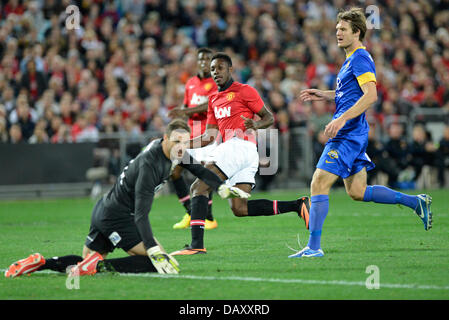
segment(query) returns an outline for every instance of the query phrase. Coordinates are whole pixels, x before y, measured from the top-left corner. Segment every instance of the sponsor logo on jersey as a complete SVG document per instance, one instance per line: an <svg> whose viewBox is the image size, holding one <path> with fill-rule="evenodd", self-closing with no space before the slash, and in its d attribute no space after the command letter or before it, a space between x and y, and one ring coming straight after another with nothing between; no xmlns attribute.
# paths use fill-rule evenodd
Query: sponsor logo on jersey
<svg viewBox="0 0 449 320"><path fill-rule="evenodd" d="M218 119L224 118L226 117L230 117L231 115L231 107L229 106L230 107L225 107L219 108L215 107L214 110L215 118Z"/></svg>
<svg viewBox="0 0 449 320"><path fill-rule="evenodd" d="M191 99L190 104L191 105L200 105L208 102L208 96L196 95L198 94L194 93Z"/></svg>
<svg viewBox="0 0 449 320"><path fill-rule="evenodd" d="M341 98L343 96L343 92L341 91L340 90L342 86L342 84L340 78L337 77L337 81L335 82L337 82L336 91L336 96L337 98Z"/></svg>

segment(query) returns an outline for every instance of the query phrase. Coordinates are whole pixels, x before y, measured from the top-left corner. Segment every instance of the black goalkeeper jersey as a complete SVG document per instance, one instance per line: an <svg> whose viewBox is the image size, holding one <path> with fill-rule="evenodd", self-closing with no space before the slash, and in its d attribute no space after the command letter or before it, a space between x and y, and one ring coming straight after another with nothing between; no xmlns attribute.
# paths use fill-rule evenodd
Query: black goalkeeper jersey
<svg viewBox="0 0 449 320"><path fill-rule="evenodd" d="M106 210L106 217L111 210L111 215L122 214L129 214L134 215L134 220L140 235L146 248L150 248L156 245L153 235L148 215L151 209L155 191L157 191L169 178L174 168L178 165L183 167L202 180L216 191L223 182L216 174L205 168L194 159L186 152L182 161L176 160L173 162L164 155L161 142L161 138L150 143L137 157L130 161L116 181L113 187L103 199Z"/></svg>

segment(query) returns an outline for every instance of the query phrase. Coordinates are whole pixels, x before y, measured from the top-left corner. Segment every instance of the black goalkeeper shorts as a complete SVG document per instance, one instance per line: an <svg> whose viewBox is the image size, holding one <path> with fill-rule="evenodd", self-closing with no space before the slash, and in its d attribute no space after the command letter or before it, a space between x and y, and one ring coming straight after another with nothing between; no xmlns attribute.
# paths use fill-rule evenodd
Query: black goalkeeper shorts
<svg viewBox="0 0 449 320"><path fill-rule="evenodd" d="M110 209L105 208L103 202L103 196L96 204L92 213L90 229L85 244L88 248L97 252L102 253L112 252L116 248L121 248L126 252L128 251L142 241L134 221L134 216L127 212L116 212Z"/></svg>

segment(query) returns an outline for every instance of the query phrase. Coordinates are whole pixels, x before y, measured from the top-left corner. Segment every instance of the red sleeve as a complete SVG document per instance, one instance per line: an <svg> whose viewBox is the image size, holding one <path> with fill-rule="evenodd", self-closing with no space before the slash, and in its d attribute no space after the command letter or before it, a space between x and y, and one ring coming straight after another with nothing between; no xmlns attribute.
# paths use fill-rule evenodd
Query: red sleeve
<svg viewBox="0 0 449 320"><path fill-rule="evenodd" d="M217 125L217 122L215 116L214 111L212 107L211 96L209 96L208 107L207 116L207 120L206 125L209 124L213 125Z"/></svg>
<svg viewBox="0 0 449 320"><path fill-rule="evenodd" d="M244 101L246 101L247 106L256 114L261 110L264 105L264 103L262 99L256 89L248 85L243 87L241 91L241 95Z"/></svg>

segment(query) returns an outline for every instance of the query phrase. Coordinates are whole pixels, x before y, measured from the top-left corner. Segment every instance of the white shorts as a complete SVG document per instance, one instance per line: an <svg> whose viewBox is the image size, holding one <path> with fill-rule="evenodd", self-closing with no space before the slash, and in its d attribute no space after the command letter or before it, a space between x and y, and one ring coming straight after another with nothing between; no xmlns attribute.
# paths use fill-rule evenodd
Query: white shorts
<svg viewBox="0 0 449 320"><path fill-rule="evenodd" d="M211 161L213 152L217 146L216 142L213 143L201 148L189 149L186 150L196 161L201 162L206 162Z"/></svg>
<svg viewBox="0 0 449 320"><path fill-rule="evenodd" d="M216 147L212 154L212 160L215 164L228 178L226 182L230 187L240 183L251 184L254 188L255 184L255 176L258 170L259 162L259 157L256 145L254 143L235 137L221 144Z"/></svg>

